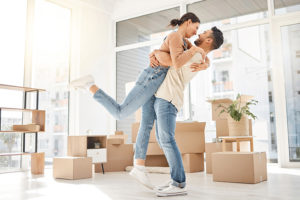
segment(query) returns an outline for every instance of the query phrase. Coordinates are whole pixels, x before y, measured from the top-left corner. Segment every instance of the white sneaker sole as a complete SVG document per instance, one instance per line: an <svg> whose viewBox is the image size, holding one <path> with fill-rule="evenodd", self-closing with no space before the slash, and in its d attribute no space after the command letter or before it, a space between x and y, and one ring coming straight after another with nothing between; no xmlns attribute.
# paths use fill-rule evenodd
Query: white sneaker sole
<svg viewBox="0 0 300 200"><path fill-rule="evenodd" d="M149 189L153 190L154 188L154 187L147 184L143 182L137 177L135 173L131 171L129 174L130 175L136 180L143 185Z"/></svg>
<svg viewBox="0 0 300 200"><path fill-rule="evenodd" d="M170 193L164 193L158 192L155 194L159 197L175 196L180 196L187 195L187 191L182 192Z"/></svg>

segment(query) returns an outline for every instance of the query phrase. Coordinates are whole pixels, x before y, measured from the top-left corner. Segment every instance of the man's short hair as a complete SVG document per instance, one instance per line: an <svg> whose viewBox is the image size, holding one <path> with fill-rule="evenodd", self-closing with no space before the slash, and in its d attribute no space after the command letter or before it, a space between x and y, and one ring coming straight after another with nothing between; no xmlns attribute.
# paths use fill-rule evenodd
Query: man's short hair
<svg viewBox="0 0 300 200"><path fill-rule="evenodd" d="M222 30L221 32L218 28L214 26L214 27L211 28L212 32L213 43L212 44L212 49L217 49L223 44L224 40Z"/></svg>

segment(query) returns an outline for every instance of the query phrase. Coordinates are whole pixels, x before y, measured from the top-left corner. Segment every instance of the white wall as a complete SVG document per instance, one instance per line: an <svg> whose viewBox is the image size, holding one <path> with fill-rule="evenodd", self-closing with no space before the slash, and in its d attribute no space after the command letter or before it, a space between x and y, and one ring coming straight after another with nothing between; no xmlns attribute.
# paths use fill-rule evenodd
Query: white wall
<svg viewBox="0 0 300 200"><path fill-rule="evenodd" d="M113 28L114 24L112 20L111 13L114 6L108 1L101 1L89 0L87 1L77 1L75 8L78 11L73 13L79 16L76 21L78 29L77 31L77 46L75 56L76 58L71 59L76 63L72 63L70 80L89 74L94 74L96 84L114 98L115 98L116 82L115 71L114 50L113 42L115 39ZM86 134L87 130L91 130L93 134L107 134L112 133L115 129L115 121L92 97L89 93L75 92L71 92L71 97L70 116L70 135L77 135Z"/></svg>

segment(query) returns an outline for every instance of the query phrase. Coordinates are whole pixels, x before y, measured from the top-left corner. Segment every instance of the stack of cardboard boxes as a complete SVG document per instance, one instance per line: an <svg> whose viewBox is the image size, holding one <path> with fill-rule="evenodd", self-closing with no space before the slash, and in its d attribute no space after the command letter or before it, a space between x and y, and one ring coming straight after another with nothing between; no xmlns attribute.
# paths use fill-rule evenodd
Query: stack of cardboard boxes
<svg viewBox="0 0 300 200"><path fill-rule="evenodd" d="M107 162L103 163L104 169L106 172L110 172L125 171L126 166L132 166L133 164L133 144L126 144L127 139L128 135L123 133L122 131L117 131L116 130L115 135L108 135L107 138ZM95 164L95 172L98 173L102 173L102 169L101 164Z"/></svg>
<svg viewBox="0 0 300 200"><path fill-rule="evenodd" d="M206 156L206 173L212 173L214 181L230 182L251 183L256 183L261 182L267 180L267 170L266 165L267 161L265 152L249 152L250 148L249 142L241 142L240 145L241 152L236 152L235 147L237 143L226 143L226 152L222 152L222 143L218 143L218 137L231 136L228 127L227 118L230 117L228 113L219 114L222 109L217 106L221 104L227 107L229 105L232 103L232 99L219 99L217 100L209 101L212 105L212 120L216 121L216 142L208 143L205 144ZM249 100L249 96L242 96L241 100L243 105ZM252 136L252 122L249 118L249 136Z"/></svg>
<svg viewBox="0 0 300 200"><path fill-rule="evenodd" d="M175 136L176 142L181 153L185 171L188 172L198 172L204 170L204 162L205 142L205 138L204 134L205 124L204 122L177 122L176 125ZM164 167L168 166L168 164L163 151L160 147L156 140L155 133L155 127L151 130L147 153L146 162L146 166L160 166ZM135 144L138 133L140 122L136 122L132 124L132 142Z"/></svg>

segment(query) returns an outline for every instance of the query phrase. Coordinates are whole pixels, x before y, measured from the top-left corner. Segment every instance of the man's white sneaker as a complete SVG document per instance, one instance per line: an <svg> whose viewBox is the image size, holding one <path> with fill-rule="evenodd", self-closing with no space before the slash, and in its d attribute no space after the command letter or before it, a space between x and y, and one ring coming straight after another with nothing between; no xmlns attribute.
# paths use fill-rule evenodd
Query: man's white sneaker
<svg viewBox="0 0 300 200"><path fill-rule="evenodd" d="M158 197L175 196L183 195L187 195L187 191L185 186L185 188L181 188L173 185L171 184L170 183L169 187L166 188L162 190L156 192L156 194Z"/></svg>
<svg viewBox="0 0 300 200"><path fill-rule="evenodd" d="M170 180L169 181L161 185L155 187L154 190L156 191L160 191L164 189L169 187L169 185L174 181Z"/></svg>
<svg viewBox="0 0 300 200"><path fill-rule="evenodd" d="M78 79L76 79L70 82L69 87L69 88L80 89L85 89L89 90L90 87L95 84L93 76L89 75L85 76L84 76Z"/></svg>
<svg viewBox="0 0 300 200"><path fill-rule="evenodd" d="M154 187L153 186L147 174L145 167L142 167L138 166L137 168L135 165L129 174L142 184L148 188L152 190L153 190Z"/></svg>

